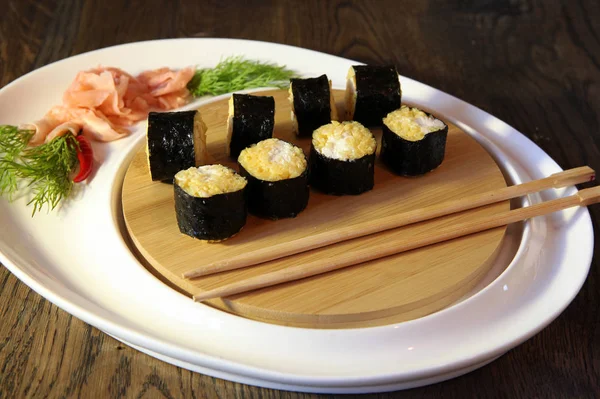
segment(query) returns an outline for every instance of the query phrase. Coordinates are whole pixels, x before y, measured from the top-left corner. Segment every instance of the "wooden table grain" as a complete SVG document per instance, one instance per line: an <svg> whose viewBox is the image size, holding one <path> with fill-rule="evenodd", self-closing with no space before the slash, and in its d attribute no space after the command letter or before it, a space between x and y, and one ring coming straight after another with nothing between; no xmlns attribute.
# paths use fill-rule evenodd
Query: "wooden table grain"
<svg viewBox="0 0 600 399"><path fill-rule="evenodd" d="M300 46L374 64L395 63L400 73L450 93L489 112L527 135L564 168L588 165L600 171L600 3L594 0L564 1L502 0L418 1L273 1L245 0L228 1L108 0L101 1L65 0L0 0L0 87L34 69L63 58L110 45L151 39L183 37L220 37L254 39ZM39 397L130 397L147 398L260 397L311 398L319 395L301 394L253 387L204 376L162 362L130 348L57 308L16 279L6 268L0 266L0 398ZM597 234L594 261L586 283L571 305L548 328L487 366L456 379L401 393L404 398L471 397L525 397L529 398L600 397L600 238ZM600 220L600 207L590 208L596 229ZM395 397L394 392L376 397Z"/></svg>

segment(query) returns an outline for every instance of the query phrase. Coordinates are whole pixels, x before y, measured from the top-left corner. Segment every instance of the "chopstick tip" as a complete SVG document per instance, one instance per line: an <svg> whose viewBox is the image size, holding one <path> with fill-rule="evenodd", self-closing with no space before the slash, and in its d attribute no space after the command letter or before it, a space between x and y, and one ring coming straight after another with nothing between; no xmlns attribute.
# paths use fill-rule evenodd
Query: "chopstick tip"
<svg viewBox="0 0 600 399"><path fill-rule="evenodd" d="M192 299L196 302L203 302L207 300L217 298L218 296L219 295L214 295L214 290L210 290L202 292L193 295Z"/></svg>
<svg viewBox="0 0 600 399"><path fill-rule="evenodd" d="M182 273L182 278L187 279L193 279L198 277L202 277L207 275L221 271L221 270L216 269L209 267L204 266L199 268L191 270L185 271L187 272Z"/></svg>
<svg viewBox="0 0 600 399"><path fill-rule="evenodd" d="M192 299L193 299L194 302L201 302L203 301L202 296L201 294L197 295L193 295Z"/></svg>
<svg viewBox="0 0 600 399"><path fill-rule="evenodd" d="M588 206L600 202L600 186L593 187L581 190L576 194L579 198L582 206Z"/></svg>

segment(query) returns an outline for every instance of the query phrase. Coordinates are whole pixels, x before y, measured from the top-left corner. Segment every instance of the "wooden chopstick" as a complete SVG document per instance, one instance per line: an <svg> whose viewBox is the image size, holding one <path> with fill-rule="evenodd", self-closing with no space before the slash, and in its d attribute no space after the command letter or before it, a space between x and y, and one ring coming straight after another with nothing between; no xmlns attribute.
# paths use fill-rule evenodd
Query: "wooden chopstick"
<svg viewBox="0 0 600 399"><path fill-rule="evenodd" d="M189 279L224 271L232 270L254 265L356 238L463 211L499 202L551 188L560 188L595 180L595 171L588 167L584 166L557 173L545 178L524 183L441 203L383 218L337 228L316 234L254 250L225 260L207 264L185 272L181 277Z"/></svg>
<svg viewBox="0 0 600 399"><path fill-rule="evenodd" d="M192 298L197 302L219 297L225 297L279 284L305 278L403 252L479 232L495 228L534 217L551 213L575 206L586 206L600 202L600 186L581 190L577 194L525 207L507 211L444 227L433 233L424 234L410 241L404 241L392 243L388 240L373 247L367 252L360 249L344 253L334 258L319 259L307 264L286 268L250 278L209 290L196 293Z"/></svg>

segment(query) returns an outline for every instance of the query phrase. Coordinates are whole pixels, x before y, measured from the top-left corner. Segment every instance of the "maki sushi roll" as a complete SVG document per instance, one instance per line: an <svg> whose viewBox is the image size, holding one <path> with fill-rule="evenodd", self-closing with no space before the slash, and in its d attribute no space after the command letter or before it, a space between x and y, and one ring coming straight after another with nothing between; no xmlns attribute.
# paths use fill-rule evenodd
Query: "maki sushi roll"
<svg viewBox="0 0 600 399"><path fill-rule="evenodd" d="M292 108L291 115L293 130L298 136L310 136L316 128L338 119L336 106L331 87L331 83L325 74L315 78L299 79L290 79L289 100Z"/></svg>
<svg viewBox="0 0 600 399"><path fill-rule="evenodd" d="M448 127L445 123L424 111L406 106L402 106L401 108L388 114L383 120L383 129L381 155L382 162L396 174L406 176L414 176L424 174L438 167L444 159Z"/></svg>
<svg viewBox="0 0 600 399"><path fill-rule="evenodd" d="M345 96L347 115L348 119L356 121L366 126L381 126L383 118L389 113L399 108L401 104L401 88L397 71L394 66L377 66L361 65L350 67L347 77L347 87Z"/></svg>
<svg viewBox="0 0 600 399"><path fill-rule="evenodd" d="M352 121L339 123L334 121L319 128L313 133L309 161L309 182L311 186L327 194L342 195L356 195L371 190L374 185L374 167L376 147L376 141L372 133L360 123Z"/></svg>
<svg viewBox="0 0 600 399"><path fill-rule="evenodd" d="M247 181L232 169L221 165L205 165L198 168L194 167L178 172L174 178L174 193L176 217L179 229L182 233L198 239L212 242L225 240L240 231L246 222L247 212L245 200L245 189Z"/></svg>
<svg viewBox="0 0 600 399"><path fill-rule="evenodd" d="M248 95L242 94L233 94L229 102L229 117L227 123L228 132L226 149L229 156L234 159L237 159L241 151L245 148L260 141L270 138L273 134L275 109L274 97Z"/></svg>
<svg viewBox="0 0 600 399"><path fill-rule="evenodd" d="M184 169L204 164L207 158L206 143L206 127L199 112L195 111L167 112L150 112L148 118L147 141L147 151L150 174L153 181L172 181L176 173Z"/></svg>
<svg viewBox="0 0 600 399"><path fill-rule="evenodd" d="M242 151L238 159L240 167L240 174L248 180L247 197L248 209L250 213L267 218L274 219L294 217L306 208L309 196L307 161L302 149L282 140L272 138L260 142Z"/></svg>

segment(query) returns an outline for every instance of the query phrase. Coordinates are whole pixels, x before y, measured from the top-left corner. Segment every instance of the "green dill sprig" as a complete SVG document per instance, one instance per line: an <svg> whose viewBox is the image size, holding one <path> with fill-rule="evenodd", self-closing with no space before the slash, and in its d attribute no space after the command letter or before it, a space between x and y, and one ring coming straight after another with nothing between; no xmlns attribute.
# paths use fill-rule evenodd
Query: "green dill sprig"
<svg viewBox="0 0 600 399"><path fill-rule="evenodd" d="M7 196L10 200L19 189L19 181L23 181L25 186L31 191L32 197L28 204L33 206L33 216L45 206L52 210L65 198L71 193L73 182L70 175L77 165L77 151L79 144L73 135L69 134L56 138L45 144L35 147L26 147L32 133L12 127L1 126L0 133L3 137L0 141L0 195ZM24 141L24 145L20 144Z"/></svg>
<svg viewBox="0 0 600 399"><path fill-rule="evenodd" d="M29 141L33 135L33 131L19 129L15 126L3 125L0 128L0 163L0 195L7 195L10 201L13 195L18 189L17 175L14 167L7 166L19 156L26 147Z"/></svg>
<svg viewBox="0 0 600 399"><path fill-rule="evenodd" d="M253 60L247 60L240 56L233 56L225 59L218 63L216 67L204 69L198 69L193 77L188 84L188 88L195 97L206 95L218 95L246 89L265 87L274 87L283 88L289 86L289 79L298 76L295 72L288 69L284 66Z"/></svg>
<svg viewBox="0 0 600 399"><path fill-rule="evenodd" d="M19 129L18 127L9 125L0 125L0 157L7 159L15 159L23 150L27 145L34 133L32 130Z"/></svg>

